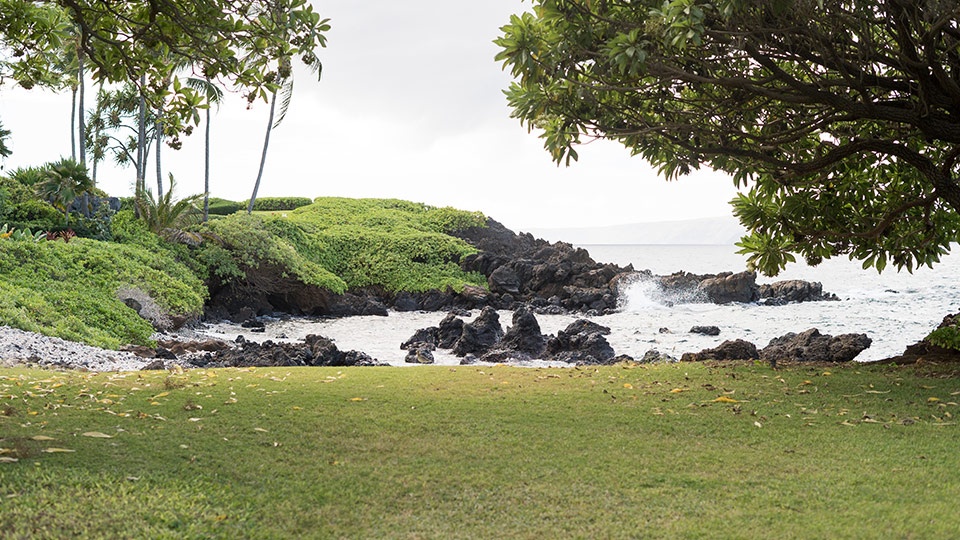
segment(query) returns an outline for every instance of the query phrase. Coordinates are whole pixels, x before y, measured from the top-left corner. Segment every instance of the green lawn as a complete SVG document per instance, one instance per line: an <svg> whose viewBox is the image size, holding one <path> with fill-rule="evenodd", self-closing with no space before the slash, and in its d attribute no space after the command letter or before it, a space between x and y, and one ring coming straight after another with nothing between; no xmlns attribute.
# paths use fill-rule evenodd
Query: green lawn
<svg viewBox="0 0 960 540"><path fill-rule="evenodd" d="M746 363L733 366L692 364L566 369L529 369L504 367L197 370L192 372L97 374L18 369L0 369L0 536L14 538L949 538L960 530L956 501L960 495L960 431L953 421L960 398L960 375L953 366L895 367L872 366L798 367L775 371L764 365Z"/></svg>

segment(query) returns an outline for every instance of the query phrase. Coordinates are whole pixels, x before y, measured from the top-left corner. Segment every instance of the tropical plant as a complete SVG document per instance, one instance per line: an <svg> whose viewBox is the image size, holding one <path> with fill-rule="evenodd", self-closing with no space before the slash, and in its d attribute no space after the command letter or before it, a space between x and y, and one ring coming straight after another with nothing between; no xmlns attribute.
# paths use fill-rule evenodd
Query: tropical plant
<svg viewBox="0 0 960 540"><path fill-rule="evenodd" d="M676 178L704 165L728 173L745 192L734 200L734 211L750 233L740 245L750 256L750 265L768 274L777 273L798 254L812 264L842 254L882 271L889 261L900 269L935 264L960 234L960 122L956 117L960 100L957 10L956 2L844 0L801 0L786 2L742 2L727 0L533 0L533 12L511 17L497 43L501 49L497 57L516 79L507 92L513 116L540 134L556 162L576 160L576 146L586 139L614 139L659 168L665 177Z"/></svg>
<svg viewBox="0 0 960 540"><path fill-rule="evenodd" d="M175 187L175 180L172 174L169 174L169 188L163 196L155 198L150 190L145 188L138 191L135 198L135 203L138 214L150 231L168 240L187 244L196 245L202 242L202 238L199 234L184 230L188 226L198 223L200 214L195 204L202 197L201 193L176 200L172 198Z"/></svg>
<svg viewBox="0 0 960 540"><path fill-rule="evenodd" d="M85 167L79 163L71 159L64 158L57 162L51 163L47 168L43 179L37 186L38 195L49 201L52 205L63 213L66 226L69 226L69 209L75 200L93 189L93 185Z"/></svg>
<svg viewBox="0 0 960 540"><path fill-rule="evenodd" d="M5 129L0 122L0 157L4 158L9 157L12 153L12 151L7 144L7 140L8 140L12 133L10 130Z"/></svg>
<svg viewBox="0 0 960 540"><path fill-rule="evenodd" d="M272 129L276 128L284 119L291 103L294 79L291 59L292 55L287 53L278 55L276 71L268 74L266 78L272 85L270 100L270 110L258 172L251 197L248 204L247 213L252 213L262 178ZM298 1L287 2L283 1L277 3L272 9L264 11L265 26L271 28L286 37L296 16L295 8ZM314 72L319 80L322 73L322 64L312 51L300 57L304 64ZM278 92L282 99L279 115L276 111ZM330 28L325 21L320 23L319 31L325 31ZM319 43L322 47L326 43L323 37L319 36Z"/></svg>

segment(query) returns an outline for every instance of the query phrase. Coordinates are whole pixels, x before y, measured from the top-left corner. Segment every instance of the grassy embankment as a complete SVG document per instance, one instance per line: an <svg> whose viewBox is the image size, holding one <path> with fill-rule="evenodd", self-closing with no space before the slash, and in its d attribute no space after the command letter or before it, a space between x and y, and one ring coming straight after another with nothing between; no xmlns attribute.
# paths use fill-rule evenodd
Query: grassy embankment
<svg viewBox="0 0 960 540"><path fill-rule="evenodd" d="M237 213L213 220L207 226L193 228L208 238L199 248L170 243L151 233L128 210L115 215L110 223L111 241L78 238L70 241L38 242L0 238L0 324L114 349L128 343L149 344L152 326L121 301L118 292L136 289L167 315L188 316L201 313L208 294L205 284L214 278L226 281L245 279L247 271L265 263L303 282L340 293L349 289L374 285L389 291L421 291L486 283L481 275L462 272L457 262L475 249L447 233L462 228L486 223L482 214L395 200L318 198L314 203L288 212Z"/></svg>
<svg viewBox="0 0 960 540"><path fill-rule="evenodd" d="M217 370L176 373L85 374L15 369L0 370L0 529L6 538L679 538L946 538L955 535L960 522L954 504L960 492L960 463L954 419L960 386L953 366L896 368L879 366L799 367L774 372L764 365L747 363L730 366L693 364L587 369L525 369L502 367Z"/></svg>

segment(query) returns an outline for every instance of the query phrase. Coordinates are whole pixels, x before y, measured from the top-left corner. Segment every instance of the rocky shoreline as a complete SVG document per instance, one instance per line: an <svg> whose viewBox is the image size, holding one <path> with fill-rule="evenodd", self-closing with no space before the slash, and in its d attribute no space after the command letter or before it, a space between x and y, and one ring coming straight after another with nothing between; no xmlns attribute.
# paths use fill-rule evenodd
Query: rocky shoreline
<svg viewBox="0 0 960 540"><path fill-rule="evenodd" d="M610 330L587 319L618 312L622 289L640 280L657 286L668 305L696 302L738 303L777 307L793 302L836 301L838 297L823 291L821 284L795 280L758 285L753 272L696 275L684 271L660 277L648 271L595 262L585 250L561 242L550 243L527 234L516 234L491 219L487 227L464 230L457 234L480 251L461 260L462 269L486 276L487 288L390 294L375 287L339 295L298 282L266 264L248 273L247 279L228 284L212 284L205 320L243 322L248 332L263 331L263 317L328 317L387 316L389 312L436 312L439 326L423 328L403 344L408 363L431 363L435 351L446 350L464 363L545 361L565 365L678 360L653 348L637 358L617 354L605 339ZM298 342L211 339L186 327L159 339L157 348L129 347L122 351L109 351L0 326L0 363L33 363L40 366L105 371L183 367L384 365L362 351L340 351L331 339L313 334ZM774 366L787 362L848 362L871 344L866 334L821 335L815 328L774 338L765 348L737 338L714 347L681 355L684 361L720 360L730 358L763 360ZM541 333L537 315L572 315L581 318L549 335ZM720 329L714 326L697 326L689 332L716 337ZM512 324L503 329L496 310L512 312ZM918 346L912 346L900 360L917 357ZM481 313L472 323L462 320L474 309Z"/></svg>

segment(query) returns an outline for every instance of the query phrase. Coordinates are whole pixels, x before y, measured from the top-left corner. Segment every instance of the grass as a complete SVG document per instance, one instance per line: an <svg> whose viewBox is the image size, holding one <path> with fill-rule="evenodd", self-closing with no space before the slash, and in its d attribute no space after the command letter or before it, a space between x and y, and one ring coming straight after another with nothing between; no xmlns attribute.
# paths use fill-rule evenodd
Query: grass
<svg viewBox="0 0 960 540"><path fill-rule="evenodd" d="M954 505L960 493L960 463L954 419L960 387L954 366L887 367L879 366L794 367L776 372L757 364L720 365L682 364L645 367L624 365L594 369L527 369L506 367L198 370L184 373L68 373L23 369L0 370L0 464L0 529L6 538L725 538L951 538L960 524Z"/></svg>

